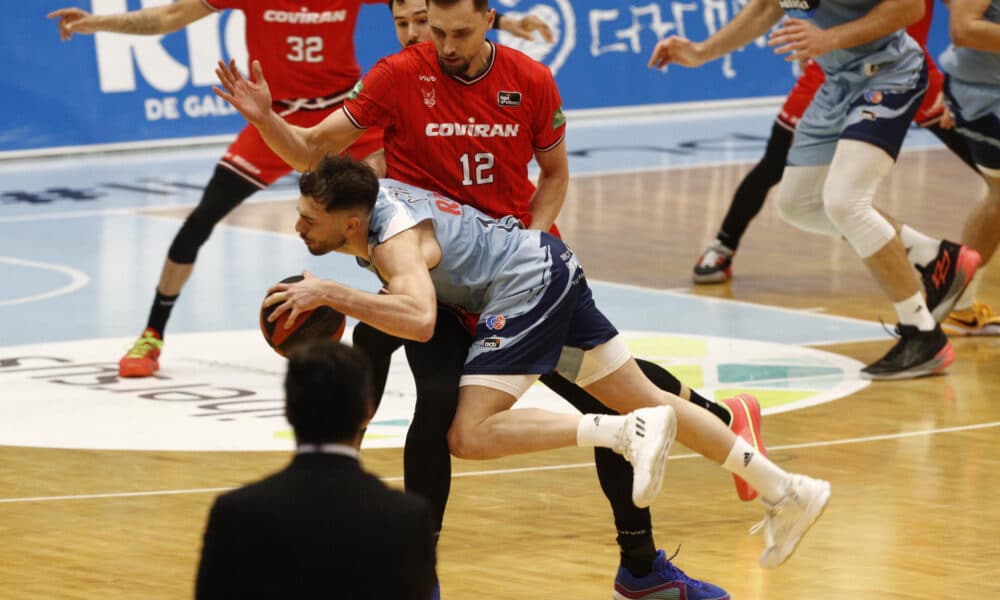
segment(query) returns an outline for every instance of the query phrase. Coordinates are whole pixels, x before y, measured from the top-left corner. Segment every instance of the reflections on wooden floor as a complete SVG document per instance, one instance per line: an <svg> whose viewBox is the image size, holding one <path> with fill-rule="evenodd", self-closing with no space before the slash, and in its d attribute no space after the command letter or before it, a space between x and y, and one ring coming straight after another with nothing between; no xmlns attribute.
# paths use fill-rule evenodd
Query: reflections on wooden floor
<svg viewBox="0 0 1000 600"><path fill-rule="evenodd" d="M1000 402L1000 339L956 339L957 360L944 377L878 384L830 404L764 418L765 438L776 461L784 467L831 480L834 494L829 509L788 564L770 573L756 567L762 541L746 533L762 513L760 503L740 504L727 473L680 447L674 451L664 492L653 508L656 541L671 554L680 545L675 562L693 576L717 583L738 599L816 599L851 594L866 598L1000 598L1000 505L992 495L1000 489ZM245 483L283 465L289 457L279 453L112 452L0 447L0 497L10 499L98 494L89 498L0 502L0 598L176 598L190 595L205 516L217 489ZM568 450L480 463L456 460L451 500L438 552L444 599L609 598L618 556L610 511L599 489L588 450ZM592 278L652 287L687 287L692 263L713 236L745 165L575 178L560 225ZM846 243L798 232L781 223L772 206L767 205L744 239L731 285L698 287L694 293L894 322L892 310ZM931 233L958 238L964 216L976 199L980 183L965 167L942 151L906 153L878 197L878 204L899 219ZM229 219L238 225L291 231L293 203L281 202L244 206ZM365 465L384 476L397 479L402 473L401 450L365 451ZM887 341L826 347L865 362L876 359L891 343ZM995 269L984 281L981 297L1000 305L1000 276ZM196 490L178 494L122 496L154 490Z"/></svg>

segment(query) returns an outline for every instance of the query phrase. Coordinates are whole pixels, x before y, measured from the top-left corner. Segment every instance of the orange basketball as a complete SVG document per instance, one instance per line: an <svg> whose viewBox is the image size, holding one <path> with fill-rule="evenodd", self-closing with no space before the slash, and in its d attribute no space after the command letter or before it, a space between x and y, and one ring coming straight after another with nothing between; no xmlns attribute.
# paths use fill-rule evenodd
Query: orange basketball
<svg viewBox="0 0 1000 600"><path fill-rule="evenodd" d="M279 355L286 356L297 345L311 340L324 339L340 340L345 330L346 320L344 315L335 309L325 306L299 314L293 326L286 329L285 324L289 312L284 312L275 322L269 322L268 318L280 303L267 307L262 304L260 314L260 327L266 341ZM294 283L303 279L300 274L283 279L280 283Z"/></svg>

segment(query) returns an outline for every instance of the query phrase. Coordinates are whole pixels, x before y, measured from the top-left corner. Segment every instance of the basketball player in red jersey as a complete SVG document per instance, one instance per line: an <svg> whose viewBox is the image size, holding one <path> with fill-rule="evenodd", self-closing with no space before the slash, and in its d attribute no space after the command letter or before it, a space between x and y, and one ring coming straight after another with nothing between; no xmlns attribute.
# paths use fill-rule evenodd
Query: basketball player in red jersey
<svg viewBox="0 0 1000 600"><path fill-rule="evenodd" d="M246 38L250 59L261 61L273 78L271 83L276 114L294 125L308 127L318 123L341 105L360 76L352 37L361 4L379 3L383 0L179 0L170 4L115 15L92 15L80 8L65 8L49 13L48 18L58 18L61 38L67 41L74 34L88 34L100 31L146 35L158 35L174 32L217 11L229 9L242 10L246 16ZM191 274L198 251L216 224L253 192L265 188L290 171L290 167L267 147L254 127L244 127L219 162L198 206L188 217L169 248L144 332L119 363L119 376L144 377L157 372L167 320L181 290ZM370 128L345 153L384 171L381 154L374 152L382 147L380 128ZM544 24L534 17L504 19L503 27L515 35L528 38Z"/></svg>
<svg viewBox="0 0 1000 600"><path fill-rule="evenodd" d="M774 123L764 156L744 178L735 192L730 206L716 237L694 266L692 278L695 283L721 283L731 279L733 257L748 226L761 209L769 191L780 180L796 126L824 80L824 75L817 62L810 60L804 66L803 72L789 93ZM973 170L977 170L966 141L942 121L945 112L942 93L943 76L926 48L929 29L933 18L934 0L925 0L925 12L921 20L907 27L907 31L923 48L928 70L928 88L913 122L932 133ZM955 307L942 321L942 327L950 334L993 335L1000 334L1000 318L989 305L974 300L974 289L984 269L980 268L966 291L954 297ZM960 248L951 242L929 238L907 226L897 226L905 246L911 249L911 259L919 263L921 274L952 271L957 263L952 257ZM939 285L929 276L923 276L930 297L940 296ZM655 60L658 54L654 51L650 66L660 66ZM970 219L965 228L979 226ZM985 248L973 248L982 253Z"/></svg>
<svg viewBox="0 0 1000 600"><path fill-rule="evenodd" d="M429 3L430 29L434 44L417 44L381 61L366 76L344 107L313 128L296 128L275 121L261 67L253 64L254 84L246 80L231 66L220 65L219 75L227 90L215 90L240 110L259 129L268 144L297 169L309 169L325 154L348 146L367 126L384 125L387 176L442 192L496 216L513 214L532 228L552 230L568 185L568 163L563 139L564 121L559 95L549 69L515 50L495 45L484 39L495 15L482 0L439 0ZM688 599L728 598L717 586L690 579L672 565L653 543L648 512L628 513L629 498L620 499L616 489L629 490L630 472L606 480L607 461L596 457L603 487L614 509L623 559L615 585L632 598L642 598L665 586L686 590ZM434 378L443 397L448 386L455 397L469 334L441 335L440 328L420 352L407 352L418 386L417 406L404 454L407 490L420 491L443 509L447 496L447 480L437 492L411 486L411 471L429 472L429 460L411 461L411 450L433 446L435 436L447 451L444 435L452 415L443 401L436 404L442 418L429 418L445 425L441 435L423 437L423 443L411 444L424 410L435 410L435 403L420 401L421 375L413 357L432 355L439 375ZM682 384L660 368L659 386L681 396ZM728 423L735 422L729 409L701 398L701 404ZM559 383L544 381L580 409L579 396ZM541 168L537 188L527 179L527 166L533 156ZM392 3L398 27L410 1ZM759 439L759 411L756 407L753 437ZM446 452L438 469L450 469ZM455 322L452 318L438 318L439 325ZM686 390L692 402L698 396ZM457 363L446 359L457 354Z"/></svg>
<svg viewBox="0 0 1000 600"><path fill-rule="evenodd" d="M67 41L74 34L87 34L100 31L146 35L158 35L173 32L218 10L239 9L246 14L246 41L251 60L261 61L272 75L273 107L276 115L290 123L309 128L339 108L361 74L354 52L353 34L362 0L291 1L287 0L180 0L173 3L114 15L92 15L78 8L64 8L47 15L59 19L60 36ZM255 128L248 125L239 133L217 165L198 206L190 214L171 244L163 267L145 331L119 363L120 377L149 377L159 368L158 359L163 343L163 335L171 309L191 273L198 251L218 222L245 199L291 171L290 166L267 147ZM353 158L361 161L381 147L381 130L371 127L345 151Z"/></svg>

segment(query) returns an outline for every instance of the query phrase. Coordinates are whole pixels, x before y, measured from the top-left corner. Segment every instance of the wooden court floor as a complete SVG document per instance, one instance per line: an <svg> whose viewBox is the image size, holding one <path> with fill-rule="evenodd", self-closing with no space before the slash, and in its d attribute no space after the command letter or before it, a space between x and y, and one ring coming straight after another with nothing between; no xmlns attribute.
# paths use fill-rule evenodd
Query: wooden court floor
<svg viewBox="0 0 1000 600"><path fill-rule="evenodd" d="M693 576L717 583L738 599L817 599L841 596L879 599L1000 598L1000 452L1000 339L954 339L958 359L943 377L875 384L849 397L816 407L765 417L764 435L773 459L786 468L829 479L834 484L831 505L792 559L776 571L763 571L755 564L763 542L746 531L763 514L759 504L738 502L728 474L680 446L674 451L664 492L653 508L656 542L670 553L680 546L675 562ZM0 598L181 598L190 596L205 516L217 490L250 481L282 466L289 458L283 453L112 452L0 447ZM588 450L571 449L486 462L454 461L455 478L438 556L443 595L447 599L609 598L618 556L611 516L596 479ZM715 232L733 189L748 165L574 178L560 225L592 278L658 288L688 288L691 264ZM697 287L691 293L894 322L893 311L845 243L791 230L768 205L745 237L730 285ZM923 230L957 239L965 215L978 194L979 181L942 150L906 153L878 197L878 206ZM292 210L289 203L247 205L230 218L240 223L287 227ZM363 454L364 465L398 485L402 471L401 450L371 450ZM887 340L825 347L864 362L876 359L892 344ZM981 298L1000 305L1000 270L994 269L983 284ZM184 493L154 494L159 490L195 490Z"/></svg>

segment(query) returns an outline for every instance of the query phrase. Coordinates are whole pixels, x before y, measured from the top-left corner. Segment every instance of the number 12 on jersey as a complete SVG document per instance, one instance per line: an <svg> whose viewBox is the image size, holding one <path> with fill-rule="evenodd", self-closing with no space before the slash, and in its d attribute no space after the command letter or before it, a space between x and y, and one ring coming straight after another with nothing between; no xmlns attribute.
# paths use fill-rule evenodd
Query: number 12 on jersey
<svg viewBox="0 0 1000 600"><path fill-rule="evenodd" d="M494 157L493 153L482 152L472 155L471 159L469 153L462 154L459 159L461 163L463 171L463 177L462 184L466 186L475 185L488 184L493 182L494 178L492 171L494 164Z"/></svg>

